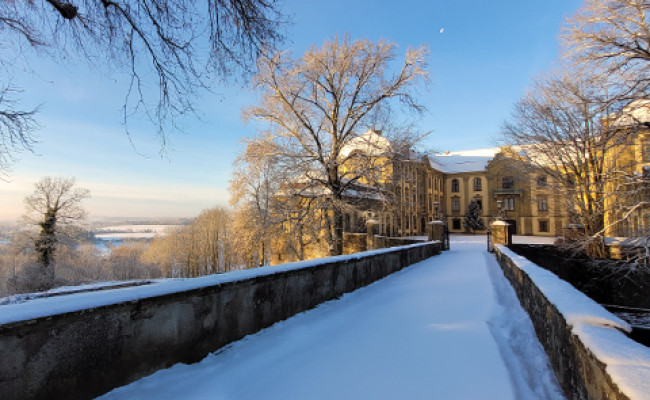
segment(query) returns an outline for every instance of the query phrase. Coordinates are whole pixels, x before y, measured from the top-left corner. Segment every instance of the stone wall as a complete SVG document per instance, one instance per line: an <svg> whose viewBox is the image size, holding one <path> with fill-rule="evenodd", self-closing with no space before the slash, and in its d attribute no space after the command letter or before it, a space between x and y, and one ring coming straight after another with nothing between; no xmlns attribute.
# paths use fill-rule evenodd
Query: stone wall
<svg viewBox="0 0 650 400"><path fill-rule="evenodd" d="M368 235L365 233L353 233L343 232L343 243L344 245L343 250L343 254L352 254L368 250L367 247L367 239Z"/></svg>
<svg viewBox="0 0 650 400"><path fill-rule="evenodd" d="M590 325L586 322L580 326L568 322L565 316L528 274L516 265L507 249L495 245L496 256L504 274L514 288L522 306L529 314L538 337L546 351L560 383L568 399L601 400L610 399L629 399L637 396L629 396L628 392L635 393L635 382L625 384L627 391L623 392L617 383L617 377L613 377L605 360L612 362L613 357L602 356L610 350L606 347L633 348L643 347L625 337L621 331L607 324L599 325ZM615 337L615 346L604 346L600 349L589 344L588 337L577 332L598 331L597 337ZM588 313L581 317L585 322L590 320ZM636 366L632 365L630 369L634 370ZM577 295L571 292L571 296Z"/></svg>
<svg viewBox="0 0 650 400"><path fill-rule="evenodd" d="M378 248L388 248L397 246L401 246L422 243L424 240L411 238L393 237L379 236L375 236L375 243Z"/></svg>
<svg viewBox="0 0 650 400"><path fill-rule="evenodd" d="M430 242L422 244L259 269L259 273L233 273L231 281L225 273L220 283L143 298L125 296L128 300L93 306L85 309L58 309L50 314L25 320L8 321L9 308L2 307L6 317L0 317L0 398L5 399L84 399L91 398L179 362L190 363L196 362L227 344L322 303L369 284L409 265L440 253L440 243ZM44 307L51 301L61 302L62 295L53 299L39 300ZM121 293L125 292L104 291L95 295L106 297L106 292ZM123 290L151 290L144 287Z"/></svg>

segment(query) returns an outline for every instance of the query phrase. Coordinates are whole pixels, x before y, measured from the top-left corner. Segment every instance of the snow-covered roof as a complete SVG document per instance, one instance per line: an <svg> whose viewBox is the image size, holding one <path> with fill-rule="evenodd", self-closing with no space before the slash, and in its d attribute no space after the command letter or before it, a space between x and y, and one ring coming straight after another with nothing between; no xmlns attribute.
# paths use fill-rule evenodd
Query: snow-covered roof
<svg viewBox="0 0 650 400"><path fill-rule="evenodd" d="M359 151L368 156L383 156L391 150L391 145L390 141L381 135L380 131L369 129L367 132L349 141L342 149L340 154L344 158L348 157L352 152Z"/></svg>
<svg viewBox="0 0 650 400"><path fill-rule="evenodd" d="M493 159L493 156L473 156L455 155L439 154L430 158L430 166L444 173L453 173L474 172L485 171L489 161Z"/></svg>
<svg viewBox="0 0 650 400"><path fill-rule="evenodd" d="M460 156L477 157L475 156L482 157L493 157L500 152L501 152L501 148L498 147L494 148L489 148L468 150L464 150L452 152L447 152L439 154L437 155L441 156Z"/></svg>
<svg viewBox="0 0 650 400"><path fill-rule="evenodd" d="M650 122L650 100L644 99L640 99L632 102L623 109L615 118L613 122L613 126L621 127L639 124L640 123L646 123Z"/></svg>

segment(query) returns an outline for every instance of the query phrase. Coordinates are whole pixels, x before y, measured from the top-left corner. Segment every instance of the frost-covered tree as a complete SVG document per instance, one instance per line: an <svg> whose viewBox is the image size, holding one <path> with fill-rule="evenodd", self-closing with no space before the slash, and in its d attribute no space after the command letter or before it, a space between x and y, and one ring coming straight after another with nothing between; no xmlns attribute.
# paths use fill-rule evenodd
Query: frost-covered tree
<svg viewBox="0 0 650 400"><path fill-rule="evenodd" d="M38 263L43 269L47 275L53 278L54 274L52 270L57 242L64 228L75 224L84 219L87 214L80 204L83 200L90 197L90 192L86 189L77 187L74 178L53 177L45 177L35 184L35 189L32 195L25 198L26 212L25 219L38 227L39 231L34 240L34 246L38 259Z"/></svg>
<svg viewBox="0 0 650 400"><path fill-rule="evenodd" d="M485 224L482 218L482 211L480 206L478 202L474 199L472 199L468 206L465 214L465 218L463 223L466 230L471 231L474 235L478 229L480 231L486 229Z"/></svg>
<svg viewBox="0 0 650 400"><path fill-rule="evenodd" d="M268 265L272 240L277 238L279 227L283 220L278 197L278 192L286 177L282 170L282 166L274 155L273 145L262 138L247 141L245 150L237 157L234 170L229 189L231 196L230 202L235 208L234 239L237 243L237 249L248 266L259 266Z"/></svg>
<svg viewBox="0 0 650 400"><path fill-rule="evenodd" d="M359 153L344 154L343 149L371 126L373 113L380 107L388 108L393 100L400 100L407 108L417 111L423 110L415 99L414 90L427 79L426 62L427 49L423 47L407 51L404 60L393 74L391 67L396 57L396 45L382 40L376 43L366 40L351 40L346 36L343 40L335 39L327 42L320 48L313 46L300 58L294 60L286 53L273 53L263 56L258 63L259 71L254 79L255 86L261 90L261 103L246 110L245 116L268 123L269 141L278 160L290 167L291 175L286 179L300 179L306 199L318 194L327 198L322 204L329 206L328 217L331 222L327 237L332 255L341 254L343 249L343 200L345 192L360 181L365 171L358 169L359 173L352 175L342 167L351 157L358 157Z"/></svg>
<svg viewBox="0 0 650 400"><path fill-rule="evenodd" d="M564 54L578 65L591 69L598 68L610 76L614 76L619 86L617 93L610 93L610 97L615 95L628 103L637 99L647 99L650 89L650 22L649 18L650 4L647 0L587 0L582 8L573 16L568 19L561 36L564 46ZM647 127L650 123L645 122Z"/></svg>

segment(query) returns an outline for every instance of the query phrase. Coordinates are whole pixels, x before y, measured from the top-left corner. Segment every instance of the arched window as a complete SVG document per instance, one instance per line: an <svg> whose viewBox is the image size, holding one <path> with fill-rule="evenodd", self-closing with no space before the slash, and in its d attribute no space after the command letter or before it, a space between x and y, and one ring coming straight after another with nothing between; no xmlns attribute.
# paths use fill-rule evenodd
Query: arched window
<svg viewBox="0 0 650 400"><path fill-rule="evenodd" d="M453 179L451 183L451 191L454 192L459 192L459 180L457 179Z"/></svg>

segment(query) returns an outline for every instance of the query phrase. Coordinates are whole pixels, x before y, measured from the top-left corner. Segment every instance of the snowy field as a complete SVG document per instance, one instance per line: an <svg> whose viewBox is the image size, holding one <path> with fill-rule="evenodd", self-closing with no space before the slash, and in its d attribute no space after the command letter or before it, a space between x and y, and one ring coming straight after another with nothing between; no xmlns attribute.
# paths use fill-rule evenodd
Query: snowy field
<svg viewBox="0 0 650 400"><path fill-rule="evenodd" d="M156 236L161 236L172 230L182 227L184 225L148 225L128 224L126 225L116 225L99 228L94 231L96 239L105 240L116 240L139 239L150 239Z"/></svg>
<svg viewBox="0 0 650 400"><path fill-rule="evenodd" d="M454 236L450 251L409 267L373 284L296 316L232 344L196 364L178 364L106 394L103 399L371 399L563 399L561 391L543 350L536 338L532 325L492 255L485 251L485 236Z"/></svg>

